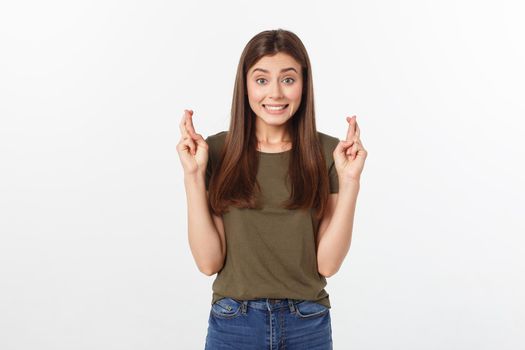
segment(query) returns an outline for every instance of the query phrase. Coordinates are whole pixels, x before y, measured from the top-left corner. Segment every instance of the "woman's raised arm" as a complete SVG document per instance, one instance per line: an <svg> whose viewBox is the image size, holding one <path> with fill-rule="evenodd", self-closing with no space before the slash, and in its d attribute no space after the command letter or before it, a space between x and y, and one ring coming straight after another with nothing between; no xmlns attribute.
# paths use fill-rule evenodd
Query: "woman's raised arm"
<svg viewBox="0 0 525 350"><path fill-rule="evenodd" d="M188 238L191 251L198 268L201 272L209 276L215 274L222 268L225 257L225 248L224 229L221 224L222 219L211 214L209 209L207 192L205 186L205 175L208 158L208 145L202 136L196 133L191 118L194 112L186 110L180 123L181 139L177 145L177 149L184 171L184 181L187 201L188 219Z"/></svg>

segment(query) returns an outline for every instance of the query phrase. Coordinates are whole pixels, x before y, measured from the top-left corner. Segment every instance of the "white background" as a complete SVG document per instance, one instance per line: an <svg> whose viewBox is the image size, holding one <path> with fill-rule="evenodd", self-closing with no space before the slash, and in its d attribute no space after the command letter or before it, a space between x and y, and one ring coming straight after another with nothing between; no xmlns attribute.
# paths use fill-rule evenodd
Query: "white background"
<svg viewBox="0 0 525 350"><path fill-rule="evenodd" d="M357 115L363 143L369 154L362 177L351 249L339 273L328 279L335 349L517 349L525 347L525 226L524 222L525 92L524 7L516 1L385 1L305 2L185 1L13 1L0 4L0 349L203 349L214 278L200 274L189 251L183 171L175 148L180 136L178 124L185 108L194 109L195 128L205 136L227 129L236 69L241 52L248 40L262 30L281 28L295 32L305 44L312 62L318 130L343 139L347 130L346 116Z"/></svg>

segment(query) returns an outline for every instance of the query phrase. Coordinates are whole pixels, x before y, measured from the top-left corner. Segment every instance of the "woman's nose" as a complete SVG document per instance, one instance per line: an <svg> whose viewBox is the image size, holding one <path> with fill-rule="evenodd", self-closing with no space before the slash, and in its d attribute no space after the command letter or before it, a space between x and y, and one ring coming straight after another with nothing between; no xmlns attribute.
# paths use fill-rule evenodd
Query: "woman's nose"
<svg viewBox="0 0 525 350"><path fill-rule="evenodd" d="M272 83L270 90L270 97L272 97L274 99L278 99L282 97L282 90L280 85L277 81L277 83Z"/></svg>

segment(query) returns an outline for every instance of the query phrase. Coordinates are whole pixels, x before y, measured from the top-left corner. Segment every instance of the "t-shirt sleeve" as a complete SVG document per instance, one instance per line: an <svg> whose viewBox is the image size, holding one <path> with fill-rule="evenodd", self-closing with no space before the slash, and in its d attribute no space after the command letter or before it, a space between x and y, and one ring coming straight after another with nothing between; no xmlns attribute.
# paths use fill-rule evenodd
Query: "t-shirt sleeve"
<svg viewBox="0 0 525 350"><path fill-rule="evenodd" d="M329 168L329 174L328 172L329 178L329 192L332 193L338 193L338 177L334 162L333 159Z"/></svg>
<svg viewBox="0 0 525 350"><path fill-rule="evenodd" d="M212 143L208 141L210 137L208 136L205 140L208 145L208 159L206 168L205 179L205 186L207 191L208 191L210 179L212 174L212 160L213 158L212 153L213 155L212 148Z"/></svg>
<svg viewBox="0 0 525 350"><path fill-rule="evenodd" d="M326 145L328 145L327 154L328 152L329 165L328 169L329 185L329 193L338 193L339 186L337 170L336 169L333 157L333 153L335 149L339 143L339 139L333 137L327 140Z"/></svg>

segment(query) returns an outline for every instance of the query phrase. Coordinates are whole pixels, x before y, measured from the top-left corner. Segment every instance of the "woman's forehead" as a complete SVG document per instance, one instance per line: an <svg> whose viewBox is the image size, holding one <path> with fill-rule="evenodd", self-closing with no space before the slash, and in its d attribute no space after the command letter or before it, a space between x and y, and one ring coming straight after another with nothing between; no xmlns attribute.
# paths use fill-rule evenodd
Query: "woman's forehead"
<svg viewBox="0 0 525 350"><path fill-rule="evenodd" d="M256 71L267 72L267 73L272 72L278 73L290 71L300 72L300 64L291 56L287 54L283 53L278 53L271 56L264 56L260 59L250 68L249 73L252 73Z"/></svg>

